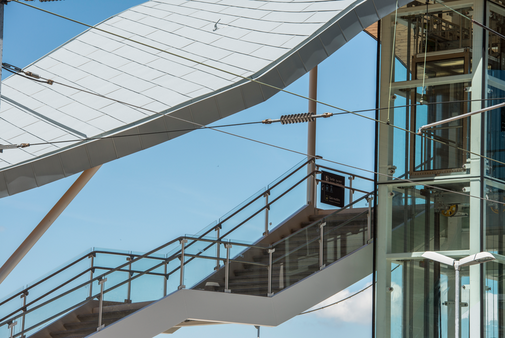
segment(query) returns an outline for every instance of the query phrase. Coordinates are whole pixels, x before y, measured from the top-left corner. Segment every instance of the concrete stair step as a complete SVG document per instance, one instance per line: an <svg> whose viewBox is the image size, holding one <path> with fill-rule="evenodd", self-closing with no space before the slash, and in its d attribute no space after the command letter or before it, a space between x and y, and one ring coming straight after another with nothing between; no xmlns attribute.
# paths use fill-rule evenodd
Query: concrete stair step
<svg viewBox="0 0 505 338"><path fill-rule="evenodd" d="M91 327L79 328L70 330L66 330L51 332L50 334L52 338L59 338L80 337L84 337L96 331L97 327L95 326L96 327Z"/></svg>
<svg viewBox="0 0 505 338"><path fill-rule="evenodd" d="M135 311L140 309L152 303L151 301L146 301L146 302L124 303L118 303L118 302L111 304L109 304L105 306L105 301L104 304L103 309L103 313L113 312L134 310ZM93 313L98 313L99 311L99 307L94 307L93 309Z"/></svg>

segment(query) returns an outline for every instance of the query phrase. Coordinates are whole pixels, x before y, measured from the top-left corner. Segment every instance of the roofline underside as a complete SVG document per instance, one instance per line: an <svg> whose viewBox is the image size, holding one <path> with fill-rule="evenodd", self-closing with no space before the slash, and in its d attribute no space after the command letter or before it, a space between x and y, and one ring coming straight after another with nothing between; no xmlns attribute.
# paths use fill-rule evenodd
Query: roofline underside
<svg viewBox="0 0 505 338"><path fill-rule="evenodd" d="M129 125L95 136L108 138L91 141L84 141L45 155L0 170L0 198L15 194L38 187L145 149L185 134L181 129L194 129L195 126L208 124L266 101L282 89L286 87L308 72L366 28L395 10L397 4L396 0L369 0L354 2L314 33L302 43L264 69L257 72L249 79L245 79L207 95L185 102L160 113ZM411 1L400 0L397 7L401 7ZM273 86L265 86L255 81Z"/></svg>

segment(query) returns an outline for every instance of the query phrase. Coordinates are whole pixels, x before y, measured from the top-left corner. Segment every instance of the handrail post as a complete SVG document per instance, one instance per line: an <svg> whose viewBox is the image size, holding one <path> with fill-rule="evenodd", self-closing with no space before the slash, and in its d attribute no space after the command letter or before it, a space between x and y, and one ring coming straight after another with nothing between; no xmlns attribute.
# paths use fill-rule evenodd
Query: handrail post
<svg viewBox="0 0 505 338"><path fill-rule="evenodd" d="M324 269L325 268L324 259L324 227L326 224L326 222L323 222L319 224L320 230L319 251L319 264L320 270Z"/></svg>
<svg viewBox="0 0 505 338"><path fill-rule="evenodd" d="M272 260L273 262L272 256L275 251L275 248L270 248L272 249L268 249L269 258L268 273L268 291L267 296L269 297L273 296L272 287Z"/></svg>
<svg viewBox="0 0 505 338"><path fill-rule="evenodd" d="M99 331L105 327L106 326L102 324L103 304L104 284L107 280L107 278L104 278L100 280L99 279L98 283L100 286L100 290L99 309L98 326L97 331Z"/></svg>
<svg viewBox="0 0 505 338"><path fill-rule="evenodd" d="M371 239L371 235L372 213L372 207L371 203L373 199L373 196L371 196L366 198L368 205L367 224L367 234L368 240L367 238L367 243L370 243Z"/></svg>
<svg viewBox="0 0 505 338"><path fill-rule="evenodd" d="M11 322L8 326L8 327L10 330L10 338L13 338L14 331L14 327L17 325L17 321L13 322Z"/></svg>
<svg viewBox="0 0 505 338"><path fill-rule="evenodd" d="M349 188L350 186L349 193L349 204L350 204L349 208L353 208L352 202L353 204L353 198L354 190L352 189L353 185L353 180L356 178L352 175L350 176L349 177L349 181L350 183Z"/></svg>
<svg viewBox="0 0 505 338"><path fill-rule="evenodd" d="M314 212L314 216L318 214L317 203L317 184L318 186L317 178L318 168L315 163L316 159L316 158L313 159L314 163L314 170L312 175L312 179L313 193Z"/></svg>
<svg viewBox="0 0 505 338"><path fill-rule="evenodd" d="M216 257L217 257L216 262L216 266L214 269L214 270L218 270L220 267L220 244L219 242L220 238L220 234L221 224L220 224L215 227L217 241L219 241L215 244L217 244L217 248Z"/></svg>
<svg viewBox="0 0 505 338"><path fill-rule="evenodd" d="M279 288L280 290L284 289L284 263L280 263L279 274Z"/></svg>
<svg viewBox="0 0 505 338"><path fill-rule="evenodd" d="M92 297L92 285L94 269L94 258L96 255L97 254L93 253L89 255L88 258L91 258L90 267L90 279L89 286L90 288L89 293L89 299L93 298Z"/></svg>
<svg viewBox="0 0 505 338"><path fill-rule="evenodd" d="M27 310L26 305L26 297L27 297L29 293L26 289L21 296L22 299L23 297L23 312L22 319L21 332L24 332L25 328L25 318ZM24 337L25 337L25 335L21 336Z"/></svg>
<svg viewBox="0 0 505 338"><path fill-rule="evenodd" d="M225 287L224 292L229 293L232 291L229 288L229 272L230 254L230 249L232 246L231 244L227 243L224 245L227 251L226 255L225 274Z"/></svg>
<svg viewBox="0 0 505 338"><path fill-rule="evenodd" d="M164 269L164 275L165 275L163 280L164 282L164 294L163 292L164 298L167 294L167 286L168 278L169 278L167 274L168 266L168 260L165 260Z"/></svg>
<svg viewBox="0 0 505 338"><path fill-rule="evenodd" d="M180 259L181 263L180 272L180 285L178 286L178 290L184 289L185 288L184 281L184 272L185 256L184 252L185 248L185 243L187 243L187 238L186 240L185 238L180 240L181 246L181 254Z"/></svg>
<svg viewBox="0 0 505 338"><path fill-rule="evenodd" d="M133 258L133 256L131 256L126 258L129 263L128 268L128 278L127 295L127 299L125 299L125 303L129 304L129 303L133 302L131 300L131 278L133 274L131 270L131 262Z"/></svg>
<svg viewBox="0 0 505 338"><path fill-rule="evenodd" d="M265 236L269 234L268 223L269 225L269 209L270 211L269 199L270 191L266 191L264 195L265 199L265 230L263 234L263 236Z"/></svg>

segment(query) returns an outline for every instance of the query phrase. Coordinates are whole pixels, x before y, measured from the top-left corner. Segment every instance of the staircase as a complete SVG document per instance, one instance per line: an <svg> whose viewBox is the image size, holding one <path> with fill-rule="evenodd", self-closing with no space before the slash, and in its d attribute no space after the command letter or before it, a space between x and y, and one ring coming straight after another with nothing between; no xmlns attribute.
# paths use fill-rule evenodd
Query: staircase
<svg viewBox="0 0 505 338"><path fill-rule="evenodd" d="M77 310L70 313L65 316L58 321L48 326L43 330L31 336L34 338L40 337L65 338L80 338L85 337L97 331L99 319L99 301L92 300ZM104 302L102 310L102 324L106 326L111 324L123 318L148 305L153 302L145 302L129 304L114 302Z"/></svg>
<svg viewBox="0 0 505 338"><path fill-rule="evenodd" d="M246 301L254 309L253 303L277 304L288 290L310 288L310 279L335 272L338 265L350 264L351 259L370 260L371 252L368 248L372 208L355 207L363 204L367 194L344 208L336 211L316 210L308 205L297 208L293 203L293 213L274 226L269 222L275 215L275 203L313 176L306 174L307 161L291 170L262 192L250 199L196 237L184 236L173 240L143 255L124 252L92 251L20 292L0 302L0 309L5 310L21 296L24 305L8 313L8 309L0 313L0 337L71 338L94 336L115 337L111 330L120 330L122 335L133 337L149 336L150 330L171 334L183 326L204 325L235 321L215 318L200 311L206 298L232 303L242 310ZM303 302L298 302L287 313L270 315L284 319L290 311L303 311L371 273L370 262L364 262L352 274L331 278L342 281L341 285L330 283ZM265 218L263 236L254 242L244 242L241 238L250 238L250 226L258 217ZM160 311L167 316L161 323L149 322L158 316ZM200 305L190 309L187 301L193 296ZM236 322L246 323L257 314L250 313ZM134 327L129 326L132 318L140 318ZM191 313L184 318L181 306ZM267 324L273 317L265 317L262 321ZM230 318L234 318L239 313L231 311ZM230 240L239 234L239 242ZM263 198L266 203L257 208ZM144 328L135 333L136 326ZM269 326L260 322L250 323ZM301 181L295 175L302 175ZM186 299L180 300L183 294Z"/></svg>

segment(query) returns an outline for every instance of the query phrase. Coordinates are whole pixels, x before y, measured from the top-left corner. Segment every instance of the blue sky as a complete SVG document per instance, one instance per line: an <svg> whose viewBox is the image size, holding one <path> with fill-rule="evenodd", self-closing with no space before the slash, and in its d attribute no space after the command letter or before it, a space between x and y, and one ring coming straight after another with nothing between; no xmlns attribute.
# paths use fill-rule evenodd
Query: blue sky
<svg viewBox="0 0 505 338"><path fill-rule="evenodd" d="M93 247L144 252L183 234L195 234L302 160L303 156L208 130L191 132L168 142L104 165L95 176L13 272L0 286L0 299ZM375 106L375 41L363 32L320 65L318 99L351 110L369 109ZM6 6L3 61L23 68L82 31L83 27L13 2ZM0 263L8 258L75 180L75 176L24 193L0 199ZM373 122L351 115L340 115L318 121L317 153L325 158L373 170ZM261 337L305 337L313 334L316 325L318 335L351 334L361 337L370 334L370 293L366 292L358 297L324 312L297 317L278 327L262 329ZM130 0L77 1L70 0L62 2L30 3L89 24L95 24L142 1ZM305 153L307 124L279 125L231 126L227 131ZM308 103L303 99L281 92L265 103L216 122L222 124L256 121L288 114L306 112ZM256 337L254 327L233 325L181 329L175 334L179 337L199 337L204 333L210 337ZM308 95L308 76L304 76L287 89L302 95ZM336 296L341 299L364 286L369 280L365 280ZM331 167L366 175L362 172L328 163ZM318 112L335 111L326 107L318 107Z"/></svg>

